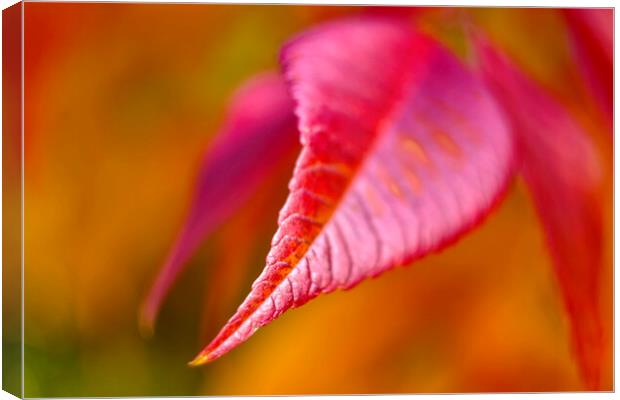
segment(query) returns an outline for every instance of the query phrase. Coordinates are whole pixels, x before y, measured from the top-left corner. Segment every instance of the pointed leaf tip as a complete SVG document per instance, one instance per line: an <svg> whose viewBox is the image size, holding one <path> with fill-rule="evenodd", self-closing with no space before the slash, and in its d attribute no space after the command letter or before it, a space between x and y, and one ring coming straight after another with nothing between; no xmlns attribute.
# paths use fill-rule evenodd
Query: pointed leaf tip
<svg viewBox="0 0 620 400"><path fill-rule="evenodd" d="M289 185L289 196L280 212L278 229L273 238L265 269L253 284L249 295L216 337L202 352L211 360L221 356L249 338L258 328L272 321L288 309L300 306L320 294L354 286L363 280L442 248L479 223L503 194L514 171L513 143L502 114L482 82L458 60L433 40L415 32L406 24L386 18L359 18L329 24L302 35L287 45L281 53L281 60L295 100L303 147Z"/></svg>
<svg viewBox="0 0 620 400"><path fill-rule="evenodd" d="M188 363L188 366L193 367L197 367L202 366L214 360L214 358L211 358L208 353L200 352L194 359Z"/></svg>

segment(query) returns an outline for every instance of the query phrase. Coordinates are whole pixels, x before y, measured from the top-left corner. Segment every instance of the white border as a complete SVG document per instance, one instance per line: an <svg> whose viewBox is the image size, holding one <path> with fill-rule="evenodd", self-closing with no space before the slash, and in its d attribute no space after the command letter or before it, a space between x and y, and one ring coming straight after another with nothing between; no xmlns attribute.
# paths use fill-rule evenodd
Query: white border
<svg viewBox="0 0 620 400"><path fill-rule="evenodd" d="M374 1L346 0L316 0L312 1L302 0L254 0L251 4L304 4L325 5L331 4L340 5L403 5L458 6L492 7L615 7L615 1L592 0L587 2L575 0L549 1L526 0L522 1L479 1L442 1L432 5L427 1L405 0ZM527 394L523 393L491 394L407 395L373 395L372 398L403 400L415 399L424 400L445 398L466 399L516 399L525 396L534 396L539 399L549 400L556 399L606 399L620 397L620 393L545 393ZM23 287L24 234L23 230L24 216L24 163L23 142L24 116L23 112L24 92L24 83L22 79L22 105L21 116L22 120L21 163L22 174L21 191L22 206L21 221L21 251L22 269L21 273L22 287L22 314L24 294ZM618 226L618 221L615 211L619 201L616 196L617 178L620 173L620 168L615 161L615 156L618 152L620 144L614 139L614 267L617 261L617 255L615 248L620 245L615 232ZM135 3L195 3L218 4L250 4L248 0L210 1L191 0L177 1L149 0L134 0ZM618 349L615 345L618 336L615 327L616 315L618 308L617 300L614 289L614 367L616 362ZM305 399L312 400L322 400L328 398L351 398L359 396L299 396ZM213 397L214 398L239 399L250 398L275 399L283 396ZM0 7L4 9L14 4L15 0L0 0ZM24 385L23 374L23 313L22 316L22 394ZM16 398L10 394L0 391L0 400ZM149 397L148 399L183 399L189 397ZM614 368L614 387L619 377L618 369ZM616 51L618 35L614 31L614 55ZM22 75L23 77L23 54L24 38L22 29ZM615 64L614 66L614 96L617 91L617 83L615 79ZM617 287L618 279L614 269L614 288ZM65 0L62 2L82 2L78 0ZM0 44L2 21L0 17ZM143 397L132 397L132 399L147 399ZM0 185L0 200L2 196L2 189ZM0 296L2 294L0 274ZM614 121L614 133L616 130L616 121ZM0 140L0 154L2 150L2 144ZM0 360L2 355L2 350L0 345ZM0 79L0 93L2 88L2 83ZM104 2L122 2L114 0ZM3 114L0 107L0 119ZM0 229L0 242L2 238L2 233ZM3 253L0 246L0 258ZM3 323L0 318L0 330ZM0 163L0 176L2 171L2 167ZM2 222L2 215L0 215L0 225ZM45 1L43 0L27 0L31 1ZM24 22L22 13L22 28Z"/></svg>

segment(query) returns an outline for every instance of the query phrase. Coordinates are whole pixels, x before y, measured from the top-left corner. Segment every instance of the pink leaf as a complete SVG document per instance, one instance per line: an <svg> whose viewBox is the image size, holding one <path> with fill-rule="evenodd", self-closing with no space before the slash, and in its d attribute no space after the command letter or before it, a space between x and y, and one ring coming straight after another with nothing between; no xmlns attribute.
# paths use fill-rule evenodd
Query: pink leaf
<svg viewBox="0 0 620 400"><path fill-rule="evenodd" d="M593 144L587 133L580 127L563 106L536 83L517 70L504 55L495 50L482 36L478 36L476 41L483 71L491 86L509 114L511 122L523 155L523 166L522 171L545 229L550 250L554 260L555 270L571 320L574 344L583 377L589 389L596 389L599 384L602 352L601 323L598 308L599 282L601 265L602 231L600 207L596 205L596 196L601 174L600 167Z"/></svg>
<svg viewBox="0 0 620 400"><path fill-rule="evenodd" d="M479 81L456 59L432 40L411 30L408 25L386 18L362 18L325 25L292 41L282 51L282 62L296 102L303 147L289 186L290 194L279 215L279 227L273 239L265 269L252 286L250 294L214 340L190 364L197 365L216 359L244 341L258 329L291 308L299 306L320 294L354 286L361 281L440 249L472 227L488 212L506 187L514 164L511 139L497 108Z"/></svg>
<svg viewBox="0 0 620 400"><path fill-rule="evenodd" d="M283 79L274 74L263 74L246 83L234 97L224 127L216 137L205 155L198 175L197 186L192 203L183 226L143 305L141 312L141 327L147 332L151 331L162 301L185 264L206 236L238 209L282 161L293 151L297 149L298 138L292 104Z"/></svg>

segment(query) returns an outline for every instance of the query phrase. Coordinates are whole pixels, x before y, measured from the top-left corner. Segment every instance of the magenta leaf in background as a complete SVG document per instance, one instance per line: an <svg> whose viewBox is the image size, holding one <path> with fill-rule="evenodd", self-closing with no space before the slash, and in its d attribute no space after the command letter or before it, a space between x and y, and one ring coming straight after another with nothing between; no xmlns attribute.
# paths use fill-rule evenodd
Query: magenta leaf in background
<svg viewBox="0 0 620 400"><path fill-rule="evenodd" d="M234 96L223 128L216 136L205 155L200 168L191 205L182 228L143 304L139 321L144 332L152 331L161 303L185 264L205 238L241 206L260 185L298 145L298 137L292 103L283 79L275 73L265 73L250 80Z"/></svg>
<svg viewBox="0 0 620 400"><path fill-rule="evenodd" d="M595 200L601 177L601 169L591 138L571 116L565 108L538 84L519 71L508 58L495 49L482 35L476 34L475 41L483 74L507 112L523 157L522 173L527 184L544 227L548 244L554 261L555 271L570 319L574 346L584 382L591 391L599 387L603 340L598 301L602 260L602 216Z"/></svg>
<svg viewBox="0 0 620 400"><path fill-rule="evenodd" d="M249 338L258 328L272 321L288 309L299 306L320 294L351 287L366 279L440 249L476 225L492 208L506 188L514 169L514 155L511 135L497 106L477 77L440 45L396 19L367 17L328 24L300 36L283 49L281 60L294 97L303 147L289 185L290 194L280 213L278 229L273 239L264 270L252 286L250 294L217 336L190 364L197 365L216 359Z"/></svg>

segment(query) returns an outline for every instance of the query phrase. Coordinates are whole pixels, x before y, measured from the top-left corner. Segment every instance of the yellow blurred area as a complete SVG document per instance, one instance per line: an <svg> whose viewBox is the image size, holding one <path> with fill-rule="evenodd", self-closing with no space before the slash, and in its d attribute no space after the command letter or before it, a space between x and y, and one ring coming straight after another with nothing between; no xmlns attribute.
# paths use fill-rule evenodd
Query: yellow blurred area
<svg viewBox="0 0 620 400"><path fill-rule="evenodd" d="M327 295L287 313L220 360L199 369L187 368L187 364L234 310L262 268L290 171L264 186L252 202L202 246L166 302L153 339L140 337L136 320L137 310L181 223L187 207L200 157L222 120L228 96L241 81L264 69L276 69L278 49L288 37L320 21L364 11L356 7L29 3L25 3L25 323L25 396L222 395L453 392L578 390L581 386L570 350L567 323L538 220L523 184L518 180L500 207L474 232L445 251L361 284L353 290ZM552 10L481 10L473 13L475 20L487 27L531 73L565 98L573 98L579 89L569 83L573 77L561 23ZM600 145L608 184L601 198L611 239L611 151ZM607 239L605 282L611 282L611 240ZM601 124L581 115L593 135L601 140ZM604 289L605 312L611 313L611 285ZM604 389L611 389L611 361L604 373ZM554 23L521 24L527 17Z"/></svg>

